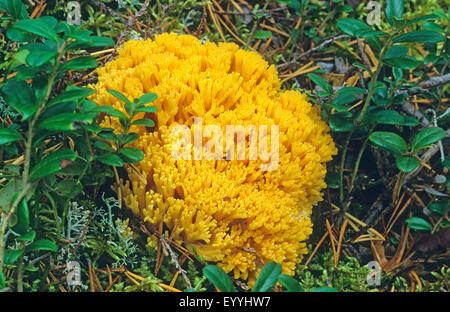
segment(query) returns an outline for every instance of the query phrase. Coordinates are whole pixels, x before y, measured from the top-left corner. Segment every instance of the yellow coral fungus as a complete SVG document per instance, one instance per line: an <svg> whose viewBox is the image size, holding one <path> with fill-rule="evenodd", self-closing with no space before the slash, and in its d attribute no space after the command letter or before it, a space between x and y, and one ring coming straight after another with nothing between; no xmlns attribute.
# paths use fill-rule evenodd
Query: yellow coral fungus
<svg viewBox="0 0 450 312"><path fill-rule="evenodd" d="M156 93L159 97L153 104L158 107L156 132L142 127L131 127L141 138L132 144L145 152L145 159L136 165L144 179L137 177L134 171L128 169L128 179L119 185L126 206L136 215L153 225L163 224L172 234L174 239L207 260L214 261L227 272L233 271L235 277L252 281L265 263L272 260L282 264L284 273L293 274L295 266L306 252L305 241L313 230L310 218L312 206L322 199L321 191L325 186L326 163L337 152L328 129L304 94L294 91L280 91L280 83L274 66L269 66L258 53L241 50L233 43L202 43L197 38L187 35L161 34L153 40L132 40L125 43L117 58L98 70L98 82L94 87L96 92L91 98L100 105L110 105L124 112L123 104L106 91L114 88L132 99L148 92ZM182 125L189 127L194 138L194 118L202 120L201 130L208 125L218 125L224 132L229 125L252 126L278 126L277 165L275 170L261 170L261 165L268 161L260 158L241 160L235 157L230 160L192 157L177 160L172 153L173 144L179 139L172 134L174 127ZM113 118L105 117L103 125L121 129L118 121ZM236 153L224 145L223 154ZM203 136L202 145L210 138Z"/></svg>

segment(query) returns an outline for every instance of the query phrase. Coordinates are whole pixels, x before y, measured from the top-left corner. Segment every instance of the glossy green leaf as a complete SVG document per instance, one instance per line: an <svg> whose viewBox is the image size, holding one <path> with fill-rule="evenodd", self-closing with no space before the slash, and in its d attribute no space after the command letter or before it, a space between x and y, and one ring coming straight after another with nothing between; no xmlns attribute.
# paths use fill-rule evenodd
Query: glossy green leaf
<svg viewBox="0 0 450 312"><path fill-rule="evenodd" d="M447 201L441 200L431 203L428 207L428 209L440 216L444 216L446 211L448 210L448 208L449 202Z"/></svg>
<svg viewBox="0 0 450 312"><path fill-rule="evenodd" d="M356 36L355 33L360 30L371 30L371 28L366 24L365 23L355 19L340 19L337 23L337 27L343 32L348 35L352 36Z"/></svg>
<svg viewBox="0 0 450 312"><path fill-rule="evenodd" d="M147 93L139 97L138 102L137 100L137 105L144 105L152 102L156 100L158 96L154 93Z"/></svg>
<svg viewBox="0 0 450 312"><path fill-rule="evenodd" d="M445 37L441 34L437 32L433 31L423 30L417 30L400 35L393 40L394 43L410 42L429 43L434 43L441 42L445 40Z"/></svg>
<svg viewBox="0 0 450 312"><path fill-rule="evenodd" d="M40 239L42 240L35 241L30 244L26 246L26 251L30 252L33 251L47 251L56 252L59 250L58 249L57 245L53 242L49 240L45 239Z"/></svg>
<svg viewBox="0 0 450 312"><path fill-rule="evenodd" d="M17 221L16 225L12 228L13 231L21 235L26 233L29 231L30 221L30 214L28 205L25 199L23 199L19 204L17 207L15 212L14 212L17 217Z"/></svg>
<svg viewBox="0 0 450 312"><path fill-rule="evenodd" d="M284 274L280 274L278 278L281 284L286 288L287 292L303 292L303 290L300 285L299 282L292 277L288 275Z"/></svg>
<svg viewBox="0 0 450 312"><path fill-rule="evenodd" d="M23 138L21 134L20 134L16 131L10 128L3 128L5 129L0 129L0 146L6 144L14 142L19 140L23 140Z"/></svg>
<svg viewBox="0 0 450 312"><path fill-rule="evenodd" d="M52 48L48 45L38 42L34 43L30 43L21 48L30 51L26 58L26 63L31 66L38 67L48 62L56 57L58 53L55 49Z"/></svg>
<svg viewBox="0 0 450 312"><path fill-rule="evenodd" d="M34 240L36 236L36 232L33 230L31 230L26 233L16 238L18 240L29 242L33 241Z"/></svg>
<svg viewBox="0 0 450 312"><path fill-rule="evenodd" d="M4 253L4 263L10 265L14 264L17 260L24 252L24 250L5 250Z"/></svg>
<svg viewBox="0 0 450 312"><path fill-rule="evenodd" d="M203 273L206 278L211 282L213 283L215 287L219 289L222 292L236 292L236 290L227 274L220 268L214 265L208 265L203 268Z"/></svg>
<svg viewBox="0 0 450 312"><path fill-rule="evenodd" d="M335 132L345 132L352 131L355 127L353 120L353 119L347 117L343 117L346 115L341 115L341 113L337 113L330 116L329 125L330 125L330 129Z"/></svg>
<svg viewBox="0 0 450 312"><path fill-rule="evenodd" d="M80 57L73 59L72 59L64 63L59 67L59 71L68 71L75 70L73 71L84 70L90 68L96 67L97 65L95 58L88 56L82 56L84 57Z"/></svg>
<svg viewBox="0 0 450 312"><path fill-rule="evenodd" d="M332 86L327 83L320 77L315 74L311 73L307 75L312 81L318 85L326 92L330 95L334 94L333 93L333 89Z"/></svg>
<svg viewBox="0 0 450 312"><path fill-rule="evenodd" d="M404 116L400 114L394 110L384 110L380 111L372 112L366 114L368 122L375 122L379 124L390 124L395 125L414 126L419 124L418 120L412 117L408 116Z"/></svg>
<svg viewBox="0 0 450 312"><path fill-rule="evenodd" d="M39 179L58 172L69 164L76 159L76 155L74 151L70 149L66 148L59 150L50 154L43 159L38 162L31 170L30 175L30 180L34 180Z"/></svg>
<svg viewBox="0 0 450 312"><path fill-rule="evenodd" d="M421 63L412 56L406 55L406 56L395 58L384 58L383 61L386 64L392 67L404 69L414 69L421 64Z"/></svg>
<svg viewBox="0 0 450 312"><path fill-rule="evenodd" d="M28 14L26 8L23 3L22 0L0 0L0 10L4 11L10 15L15 20L23 19L27 19L28 18Z"/></svg>
<svg viewBox="0 0 450 312"><path fill-rule="evenodd" d="M254 34L254 39L267 39L271 37L272 36L272 32L271 31L261 30L256 30Z"/></svg>
<svg viewBox="0 0 450 312"><path fill-rule="evenodd" d="M124 163L122 159L117 155L110 153L106 154L98 155L96 157L96 160L100 161L100 162L109 166L111 166L122 167Z"/></svg>
<svg viewBox="0 0 450 312"><path fill-rule="evenodd" d="M404 9L404 0L386 0L386 5L385 14L388 21L391 25L393 25L394 17L398 18L396 19L401 19L403 15Z"/></svg>
<svg viewBox="0 0 450 312"><path fill-rule="evenodd" d="M420 163L420 161L416 158L412 156L406 156L400 155L395 158L396 162L397 168L403 172L410 172L416 168Z"/></svg>
<svg viewBox="0 0 450 312"><path fill-rule="evenodd" d="M142 161L144 157L144 154L140 149L132 147L124 147L126 148L121 148L119 152L121 156L122 155L126 157L122 157L128 162L132 163L136 163Z"/></svg>
<svg viewBox="0 0 450 312"><path fill-rule="evenodd" d="M13 28L26 32L51 40L55 42L59 42L59 38L56 32L51 25L48 24L47 21L40 18L36 19L31 19L21 20L17 22L13 25Z"/></svg>
<svg viewBox="0 0 450 312"><path fill-rule="evenodd" d="M145 119L145 118L143 119L139 119L132 122L131 125L141 126L150 127L154 127L155 125L154 121L150 119Z"/></svg>
<svg viewBox="0 0 450 312"><path fill-rule="evenodd" d="M419 151L419 150L427 147L434 143L435 143L442 139L446 136L446 132L442 129L438 127L430 127L422 130L415 136L411 144L412 150L415 152Z"/></svg>
<svg viewBox="0 0 450 312"><path fill-rule="evenodd" d="M141 106L143 107L139 107L135 109L135 113L143 112L152 113L156 112L157 111L157 107L153 106Z"/></svg>
<svg viewBox="0 0 450 312"><path fill-rule="evenodd" d="M274 261L271 261L264 265L264 266L257 279L253 288L253 292L266 292L273 288L277 281L280 274L282 270L282 266Z"/></svg>
<svg viewBox="0 0 450 312"><path fill-rule="evenodd" d="M48 106L51 106L56 104L59 103L71 101L77 101L81 99L85 98L95 93L95 90L86 87L82 88L72 87L74 88L67 88L66 91L58 95L51 100L48 104Z"/></svg>
<svg viewBox="0 0 450 312"><path fill-rule="evenodd" d="M98 106L88 112L103 112L108 114L114 117L122 118L123 119L127 119L126 115L120 111L110 106L107 105L103 106Z"/></svg>
<svg viewBox="0 0 450 312"><path fill-rule="evenodd" d="M28 83L24 81L20 81L14 78L10 78L7 82L2 91L5 96L6 102L13 108L19 112L23 115L23 122L29 118L34 115L38 108L38 103L36 99L35 95L33 91Z"/></svg>
<svg viewBox="0 0 450 312"><path fill-rule="evenodd" d="M430 223L424 219L419 217L411 217L405 220L408 224L408 227L415 230L431 231L432 229L432 227Z"/></svg>
<svg viewBox="0 0 450 312"><path fill-rule="evenodd" d="M384 59L395 58L399 58L407 54L409 49L407 47L400 45L394 45L388 50L386 52L383 58L384 61Z"/></svg>
<svg viewBox="0 0 450 312"><path fill-rule="evenodd" d="M83 192L82 186L81 184L77 182L77 180L69 178L70 179L65 179L59 182L58 183L55 188L56 192L57 192L64 196L68 198L73 198L79 194Z"/></svg>
<svg viewBox="0 0 450 312"><path fill-rule="evenodd" d="M395 155L401 155L407 152L407 144L403 138L396 134L391 132L383 132L374 132L369 136L369 140L376 145L385 149L386 149Z"/></svg>
<svg viewBox="0 0 450 312"><path fill-rule="evenodd" d="M132 104L130 103L132 103L125 95L118 91L114 90L111 89L111 90L106 91L124 103Z"/></svg>
<svg viewBox="0 0 450 312"><path fill-rule="evenodd" d="M421 22L426 21L439 19L440 17L438 15L434 14L430 14L428 15L420 16L406 23L406 26L408 26Z"/></svg>
<svg viewBox="0 0 450 312"><path fill-rule="evenodd" d="M60 131L72 131L78 129L78 122L83 124L88 123L92 123L94 115L87 113L63 113L58 115L47 118L38 124L38 128L42 129Z"/></svg>

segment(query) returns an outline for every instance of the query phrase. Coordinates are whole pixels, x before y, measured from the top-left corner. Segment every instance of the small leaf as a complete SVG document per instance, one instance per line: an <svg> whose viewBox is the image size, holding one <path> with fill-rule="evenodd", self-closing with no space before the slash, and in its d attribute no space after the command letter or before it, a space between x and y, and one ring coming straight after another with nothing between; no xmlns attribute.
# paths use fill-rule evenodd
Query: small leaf
<svg viewBox="0 0 450 312"><path fill-rule="evenodd" d="M30 223L30 217L29 208L27 203L25 199L22 199L22 200L17 207L16 211L14 212L17 217L17 221L16 225L12 228L13 231L21 235L26 233L29 231Z"/></svg>
<svg viewBox="0 0 450 312"><path fill-rule="evenodd" d="M254 292L266 292L273 288L276 283L278 279L278 277L281 273L282 269L281 265L275 262L275 261L271 261L264 265L264 266L256 281L254 286L253 289Z"/></svg>
<svg viewBox="0 0 450 312"><path fill-rule="evenodd" d="M143 107L139 107L135 109L135 113L143 112L152 113L156 112L157 111L157 107L153 106L141 106Z"/></svg>
<svg viewBox="0 0 450 312"><path fill-rule="evenodd" d="M352 131L355 127L353 120L351 118L345 117L346 115L339 113L337 113L330 116L329 125L330 125L330 129L335 132L345 132ZM347 112L343 112L341 113L345 113Z"/></svg>
<svg viewBox="0 0 450 312"><path fill-rule="evenodd" d="M17 260L24 252L24 250L5 250L4 255L4 263L10 265L14 264ZM0 288L1 290L1 286Z"/></svg>
<svg viewBox="0 0 450 312"><path fill-rule="evenodd" d="M121 119L127 119L126 115L120 111L110 106L107 105L103 106L98 106L88 112L103 112L108 114L114 117L117 117Z"/></svg>
<svg viewBox="0 0 450 312"><path fill-rule="evenodd" d="M56 244L53 242L49 240L45 239L41 239L41 240L36 241L26 246L26 251L30 252L31 251L39 251L43 250L48 251L57 252L58 248Z"/></svg>
<svg viewBox="0 0 450 312"><path fill-rule="evenodd" d="M427 147L434 143L435 143L442 139L446 136L446 132L442 129L438 127L430 127L422 130L415 136L411 144L412 150L415 152L419 151L419 150Z"/></svg>
<svg viewBox="0 0 450 312"><path fill-rule="evenodd" d="M354 19L340 19L337 23L337 27L343 32L346 34L351 36L355 36L356 31L361 30L371 30L369 26L366 24L358 20Z"/></svg>
<svg viewBox="0 0 450 312"><path fill-rule="evenodd" d="M403 15L404 9L404 0L387 0L386 3L385 15L386 15L388 21L392 26L393 24L393 18L396 17L397 19L401 19Z"/></svg>
<svg viewBox="0 0 450 312"><path fill-rule="evenodd" d="M0 290L4 289L5 287L5 280L3 274L2 270L1 272L0 270Z"/></svg>
<svg viewBox="0 0 450 312"><path fill-rule="evenodd" d="M3 128L5 129L0 129L0 146L6 144L14 142L19 140L23 140L23 136L14 130L9 128Z"/></svg>
<svg viewBox="0 0 450 312"><path fill-rule="evenodd" d="M126 147L120 149L119 154L123 156L128 161L126 162L135 163L142 161L144 157L144 154L140 149L132 147Z"/></svg>
<svg viewBox="0 0 450 312"><path fill-rule="evenodd" d="M26 63L33 67L38 67L48 62L56 57L58 53L55 49L52 48L48 45L41 43L30 43L21 48L30 51L26 58Z"/></svg>
<svg viewBox="0 0 450 312"><path fill-rule="evenodd" d="M286 289L289 292L303 292L303 290L300 285L299 282L292 277L288 275L282 274L280 274L278 278L281 283Z"/></svg>
<svg viewBox="0 0 450 312"><path fill-rule="evenodd" d="M76 155L74 151L66 148L54 152L47 156L35 165L32 169L30 173L30 180L36 180L55 173L59 171L76 159Z"/></svg>
<svg viewBox="0 0 450 312"><path fill-rule="evenodd" d="M36 232L34 230L30 230L30 231L16 238L18 240L29 242L33 241L34 240L36 236Z"/></svg>
<svg viewBox="0 0 450 312"><path fill-rule="evenodd" d="M391 132L375 132L370 135L369 140L376 145L386 149L395 155L401 155L407 152L407 145L403 138L396 134Z"/></svg>
<svg viewBox="0 0 450 312"><path fill-rule="evenodd" d="M424 21L435 20L441 18L437 15L436 14L432 14L428 15L420 16L406 23L406 27L416 23L422 22Z"/></svg>
<svg viewBox="0 0 450 312"><path fill-rule="evenodd" d="M407 56L396 58L384 58L383 61L386 64L392 67L404 69L414 69L421 64L420 63L419 61L418 61L412 56L407 55Z"/></svg>
<svg viewBox="0 0 450 312"><path fill-rule="evenodd" d="M406 221L408 223L408 227L415 230L431 231L432 229L432 227L430 223L424 219L419 217L413 217L406 219Z"/></svg>
<svg viewBox="0 0 450 312"><path fill-rule="evenodd" d="M271 37L272 36L272 32L271 31L261 30L256 30L254 34L254 39L267 39Z"/></svg>
<svg viewBox="0 0 450 312"><path fill-rule="evenodd" d="M109 166L123 167L123 160L118 156L114 154L110 153L107 154L97 155L95 159Z"/></svg>
<svg viewBox="0 0 450 312"><path fill-rule="evenodd" d="M56 32L52 27L52 26L48 24L48 20L41 18L36 19L31 19L21 20L17 22L13 25L13 28L26 32L34 34L47 39L51 40L55 42L59 42L59 38Z"/></svg>
<svg viewBox="0 0 450 312"><path fill-rule="evenodd" d="M141 126L150 127L154 127L155 125L154 121L150 119L139 119L132 122L131 125Z"/></svg>
<svg viewBox="0 0 450 312"><path fill-rule="evenodd" d="M24 19L28 19L28 14L22 0L7 0L3 1L4 0L0 1L0 10L7 12L14 20ZM1 286L0 289L2 288Z"/></svg>
<svg viewBox="0 0 450 312"><path fill-rule="evenodd" d="M430 43L435 43L440 42L445 40L445 37L441 34L437 32L433 31L421 30L417 30L400 35L393 40L394 43L409 42Z"/></svg>
<svg viewBox="0 0 450 312"><path fill-rule="evenodd" d="M95 93L94 89L88 88L78 88L76 87L71 89L67 88L65 92L60 94L51 100L48 104L48 106L51 106L56 104L59 103L71 101L77 101L81 99L85 98Z"/></svg>
<svg viewBox="0 0 450 312"><path fill-rule="evenodd" d="M227 274L220 268L214 265L208 265L203 268L203 273L209 281L213 283L215 287L219 289L222 292L236 292L236 290Z"/></svg>
<svg viewBox="0 0 450 312"><path fill-rule="evenodd" d="M383 58L384 61L384 59L395 58L399 58L403 56L407 53L409 49L407 47L400 45L394 45L386 52Z"/></svg>
<svg viewBox="0 0 450 312"><path fill-rule="evenodd" d="M19 112L23 115L23 122L29 118L34 115L37 110L39 106L34 93L30 86L27 82L18 80L14 78L10 78L7 82L2 91L5 96L6 102L13 108Z"/></svg>
<svg viewBox="0 0 450 312"><path fill-rule="evenodd" d="M333 93L333 89L332 86L327 83L320 77L314 74L311 73L307 75L310 79L318 85L325 91L330 95L334 94Z"/></svg>
<svg viewBox="0 0 450 312"><path fill-rule="evenodd" d="M440 216L444 216L446 211L448 210L448 201L439 200L434 202L429 205L428 209Z"/></svg>
<svg viewBox="0 0 450 312"><path fill-rule="evenodd" d="M396 157L396 164L398 168L399 169L403 172L410 172L416 168L420 163L420 161L416 158L412 156L404 156L400 155Z"/></svg>
<svg viewBox="0 0 450 312"><path fill-rule="evenodd" d="M111 89L111 90L106 91L124 103L130 104L132 103L125 95L118 91L114 90Z"/></svg>
<svg viewBox="0 0 450 312"><path fill-rule="evenodd" d="M80 57L73 59L70 60L62 64L59 68L60 71L82 70L95 67L97 66L97 62L96 62L95 58L88 56L83 56L85 57Z"/></svg>
<svg viewBox="0 0 450 312"><path fill-rule="evenodd" d="M94 117L92 114L86 113L87 114L79 113L63 113L58 115L47 118L43 121L38 124L38 128L43 129L59 131L72 131L77 129L77 123L91 123Z"/></svg>
<svg viewBox="0 0 450 312"><path fill-rule="evenodd" d="M147 93L141 96L140 96L136 104L139 105L144 105L152 102L156 100L158 96L154 93Z"/></svg>
<svg viewBox="0 0 450 312"><path fill-rule="evenodd" d="M82 190L82 185L79 183L74 179L66 179L61 181L57 184L55 188L56 192L60 193L64 196L68 198L73 198L79 194L82 193L83 189Z"/></svg>

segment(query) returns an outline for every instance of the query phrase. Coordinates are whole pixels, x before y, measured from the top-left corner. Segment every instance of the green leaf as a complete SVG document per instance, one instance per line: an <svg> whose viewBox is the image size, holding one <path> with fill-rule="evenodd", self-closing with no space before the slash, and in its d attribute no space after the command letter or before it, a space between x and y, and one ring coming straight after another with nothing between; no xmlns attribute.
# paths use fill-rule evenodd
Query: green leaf
<svg viewBox="0 0 450 312"><path fill-rule="evenodd" d="M37 101L34 93L28 83L24 81L19 81L14 78L10 78L7 82L2 91L5 96L6 102L13 108L22 114L23 116L22 120L24 121L34 115L37 110L39 105Z"/></svg>
<svg viewBox="0 0 450 312"><path fill-rule="evenodd" d="M50 40L55 42L59 42L59 38L55 30L47 22L47 20L40 18L36 19L21 20L17 22L13 25L13 28L39 36Z"/></svg>
<svg viewBox="0 0 450 312"><path fill-rule="evenodd" d="M384 58L383 61L386 64L392 67L404 69L414 69L421 63L412 56L406 55L406 56L395 58Z"/></svg>
<svg viewBox="0 0 450 312"><path fill-rule="evenodd" d="M132 104L132 103L125 95L118 91L110 89L110 90L106 91L118 99L126 104Z"/></svg>
<svg viewBox="0 0 450 312"><path fill-rule="evenodd" d="M330 95L334 94L333 93L333 89L332 86L327 83L320 77L312 73L311 73L307 75L310 79L318 85L325 91Z"/></svg>
<svg viewBox="0 0 450 312"><path fill-rule="evenodd" d="M94 147L111 152L113 152L114 151L111 145L112 144L107 143L103 141L96 141L95 140Z"/></svg>
<svg viewBox="0 0 450 312"><path fill-rule="evenodd" d="M410 172L416 168L420 163L420 161L414 157L412 156L403 156L401 155L396 157L396 164L398 168L399 169L403 172Z"/></svg>
<svg viewBox="0 0 450 312"><path fill-rule="evenodd" d="M443 161L442 162L443 166L444 166L448 169L450 169L450 156L445 156Z"/></svg>
<svg viewBox="0 0 450 312"><path fill-rule="evenodd" d="M74 50L90 48L97 47L113 47L115 44L113 40L109 38L105 37L91 36L89 41L76 41L67 45L66 49L69 50Z"/></svg>
<svg viewBox="0 0 450 312"><path fill-rule="evenodd" d="M407 126L414 126L419 124L418 120L409 116L404 116L393 110L384 110L380 111L370 112L366 114L368 122L374 122L380 124L404 125Z"/></svg>
<svg viewBox="0 0 450 312"><path fill-rule="evenodd" d="M3 274L2 270L1 272L0 270L0 290L4 289L5 287L5 280Z"/></svg>
<svg viewBox="0 0 450 312"><path fill-rule="evenodd" d="M222 292L236 292L236 290L227 274L220 268L214 265L208 265L203 268L203 273L209 281L213 283L215 287L219 289Z"/></svg>
<svg viewBox="0 0 450 312"><path fill-rule="evenodd" d="M437 15L435 14L432 14L428 15L420 16L406 23L405 27L412 25L416 23L422 22L424 21L435 20L441 18Z"/></svg>
<svg viewBox="0 0 450 312"><path fill-rule="evenodd" d="M355 87L346 87L339 89L336 93L336 95L348 95L361 94L365 94L366 92L367 91L361 88Z"/></svg>
<svg viewBox="0 0 450 312"><path fill-rule="evenodd" d="M445 214L448 209L448 201L439 200L434 202L429 205L428 209L432 211L441 217L445 215Z"/></svg>
<svg viewBox="0 0 450 312"><path fill-rule="evenodd" d="M131 125L141 126L150 127L154 127L155 125L154 121L150 119L139 119L132 122Z"/></svg>
<svg viewBox="0 0 450 312"><path fill-rule="evenodd" d="M369 26L366 24L358 20L354 19L342 19L337 22L337 26L340 30L346 34L351 36L355 36L356 31L361 30L371 30Z"/></svg>
<svg viewBox="0 0 450 312"><path fill-rule="evenodd" d="M65 148L54 152L47 156L36 164L32 169L30 173L30 180L34 180L42 178L55 173L59 171L76 159L76 155L74 151L70 149Z"/></svg>
<svg viewBox="0 0 450 312"><path fill-rule="evenodd" d="M303 292L303 290L300 285L299 282L292 277L288 275L282 274L280 274L278 278L282 285L286 288L287 292Z"/></svg>
<svg viewBox="0 0 450 312"><path fill-rule="evenodd" d="M100 162L109 166L123 167L123 160L118 156L114 154L110 153L107 154L97 155L96 158L96 160L100 161Z"/></svg>
<svg viewBox="0 0 450 312"><path fill-rule="evenodd" d="M411 145L413 152L417 152L421 149L425 148L438 141L442 139L446 136L446 132L442 129L438 127L430 127L422 130L415 136L411 144Z"/></svg>
<svg viewBox="0 0 450 312"><path fill-rule="evenodd" d="M401 155L407 152L407 144L403 138L396 134L391 132L383 132L374 132L369 136L369 140L376 145L388 150L395 155Z"/></svg>
<svg viewBox="0 0 450 312"><path fill-rule="evenodd" d="M77 129L77 123L83 123L81 124L90 123L93 121L94 115L87 113L63 113L58 115L47 118L39 123L38 126L39 129L44 129L58 131L72 131Z"/></svg>
<svg viewBox="0 0 450 312"><path fill-rule="evenodd" d="M406 219L406 221L408 223L408 227L415 230L431 231L432 229L432 227L430 223L424 219L419 217L413 217Z"/></svg>
<svg viewBox="0 0 450 312"><path fill-rule="evenodd" d="M273 288L277 281L280 274L282 270L282 266L274 261L270 261L264 266L255 283L253 290L255 292L266 292Z"/></svg>
<svg viewBox="0 0 450 312"><path fill-rule="evenodd" d="M88 56L83 56L85 57L80 57L73 59L70 60L66 62L59 67L59 71L83 70L90 68L96 67L97 65L95 58Z"/></svg>
<svg viewBox="0 0 450 312"><path fill-rule="evenodd" d="M85 98L95 93L95 90L86 87L82 88L79 88L76 87L72 88L67 88L65 92L58 95L49 102L48 106L56 105L55 104L64 102L73 101L77 101L81 99Z"/></svg>
<svg viewBox="0 0 450 312"><path fill-rule="evenodd" d="M445 40L445 37L441 34L437 32L433 31L421 30L417 30L400 35L393 40L394 43L409 42L430 43L435 43L440 42Z"/></svg>
<svg viewBox="0 0 450 312"><path fill-rule="evenodd" d="M383 58L383 60L386 59L395 58L399 58L403 56L407 53L409 49L407 47L400 45L394 45L386 52Z"/></svg>
<svg viewBox="0 0 450 312"><path fill-rule="evenodd" d="M326 177L326 183L328 187L334 189L338 189L340 185L341 182L339 173L338 172L328 171Z"/></svg>
<svg viewBox="0 0 450 312"><path fill-rule="evenodd" d="M335 132L345 132L352 131L355 127L353 120L350 118L346 117L347 115L341 113L347 113L345 112L340 112L330 116L329 125L331 130Z"/></svg>
<svg viewBox="0 0 450 312"><path fill-rule="evenodd" d="M56 185L55 190L59 193L68 198L73 198L79 194L83 192L82 186L81 184L76 181L78 180L72 179L66 179L61 181Z"/></svg>
<svg viewBox="0 0 450 312"><path fill-rule="evenodd" d="M141 106L143 107L139 107L135 109L135 113L143 112L152 113L156 112L157 111L157 107L153 106Z"/></svg>
<svg viewBox="0 0 450 312"><path fill-rule="evenodd" d="M317 288L314 289L310 291L312 292L340 292L336 289L331 287L321 287Z"/></svg>
<svg viewBox="0 0 450 312"><path fill-rule="evenodd" d="M57 252L58 248L56 244L53 242L49 240L45 239L41 239L41 240L36 241L26 246L26 251L30 252L31 251L41 251L43 250L48 251Z"/></svg>
<svg viewBox="0 0 450 312"><path fill-rule="evenodd" d="M140 96L136 104L139 105L144 105L152 102L156 100L158 96L154 93L147 93L141 96Z"/></svg>
<svg viewBox="0 0 450 312"><path fill-rule="evenodd" d="M30 230L30 231L16 238L18 240L29 242L33 241L34 240L36 236L36 232L34 230Z"/></svg>
<svg viewBox="0 0 450 312"><path fill-rule="evenodd" d="M126 147L120 149L119 154L125 156L124 158L128 161L126 162L135 163L142 161L144 157L144 154L140 149L132 147Z"/></svg>
<svg viewBox="0 0 450 312"><path fill-rule="evenodd" d="M369 29L359 29L354 32L356 37L361 38L368 38L382 36L387 36L388 34L384 32L380 31L377 31Z"/></svg>
<svg viewBox="0 0 450 312"><path fill-rule="evenodd" d="M38 67L46 63L55 58L59 54L56 50L52 48L48 45L38 42L34 43L30 43L21 48L30 51L26 58L26 63L30 66L34 67Z"/></svg>
<svg viewBox="0 0 450 312"><path fill-rule="evenodd" d="M426 30L440 32L444 32L444 31L441 26L433 22L427 22L422 25L422 28Z"/></svg>
<svg viewBox="0 0 450 312"><path fill-rule="evenodd" d="M261 30L256 30L254 34L254 39L267 39L271 37L272 36L272 32L271 31Z"/></svg>
<svg viewBox="0 0 450 312"><path fill-rule="evenodd" d="M404 9L404 0L386 0L386 5L385 14L389 23L393 26L393 18L396 17L397 19L401 19L403 15Z"/></svg>
<svg viewBox="0 0 450 312"><path fill-rule="evenodd" d="M9 128L3 128L5 129L0 129L0 146L6 144L14 142L19 140L23 140L23 136L14 130Z"/></svg>
<svg viewBox="0 0 450 312"><path fill-rule="evenodd" d="M15 232L22 235L28 232L29 231L30 221L30 217L29 208L27 203L25 199L22 199L15 212L14 212L17 217L17 222L15 226L11 229Z"/></svg>
<svg viewBox="0 0 450 312"><path fill-rule="evenodd" d="M24 252L24 250L5 250L4 253L4 263L10 265L14 264L17 260ZM1 290L1 286L0 288Z"/></svg>
<svg viewBox="0 0 450 312"><path fill-rule="evenodd" d="M7 38L13 41L18 42L29 42L33 40L33 35L15 28L8 28L6 32Z"/></svg>
<svg viewBox="0 0 450 312"><path fill-rule="evenodd" d="M131 143L139 139L139 135L137 133L131 132L132 133L128 133L125 137L124 135L123 144L124 145L126 145Z"/></svg>
<svg viewBox="0 0 450 312"><path fill-rule="evenodd" d="M28 18L28 14L22 0L1 0L0 3L0 10L4 11L10 15L15 20L26 19Z"/></svg>

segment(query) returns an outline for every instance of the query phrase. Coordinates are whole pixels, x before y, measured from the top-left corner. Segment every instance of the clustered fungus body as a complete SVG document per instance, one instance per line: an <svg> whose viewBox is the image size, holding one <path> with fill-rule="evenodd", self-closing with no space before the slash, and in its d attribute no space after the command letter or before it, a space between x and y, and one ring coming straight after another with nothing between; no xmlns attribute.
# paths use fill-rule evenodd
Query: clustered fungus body
<svg viewBox="0 0 450 312"><path fill-rule="evenodd" d="M326 163L337 151L325 123L321 120L318 110L299 91L282 91L277 73L258 53L242 50L234 43L204 43L192 36L166 33L156 36L155 40L133 40L126 42L115 60L98 69L98 79L92 99L99 105L108 105L125 112L123 104L106 91L112 89L122 92L131 100L149 92L157 93L158 97L153 104L158 110L153 117L157 122L156 129L134 126L130 129L141 137L132 144L146 153L144 160L135 165L140 174L127 167L128 176L119 186L125 204L134 214L156 228L162 223L173 239L207 261L214 261L227 272L233 271L234 277L253 281L264 264L271 260L281 263L285 274L293 274L296 265L307 251L305 242L312 231L311 215L312 207L322 199L321 191L325 186ZM182 125L188 126L194 138L194 118L202 118L202 127L218 124L225 134L228 125L256 126L278 126L277 148L269 152L278 154L277 165L275 170L260 170L265 159L208 159L204 158L176 159L173 155L173 145L178 139L172 135L174 127ZM107 116L103 119L103 126L121 129L120 122ZM223 155L235 155L236 151L228 150L223 140ZM209 137L202 137L203 145Z"/></svg>

